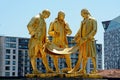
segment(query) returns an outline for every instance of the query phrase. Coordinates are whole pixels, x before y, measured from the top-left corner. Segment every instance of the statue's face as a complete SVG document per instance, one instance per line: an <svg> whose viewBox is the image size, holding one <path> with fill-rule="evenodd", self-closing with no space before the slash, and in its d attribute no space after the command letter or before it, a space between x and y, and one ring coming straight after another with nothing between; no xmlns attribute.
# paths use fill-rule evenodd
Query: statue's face
<svg viewBox="0 0 120 80"><path fill-rule="evenodd" d="M43 17L46 18L48 18L50 15L50 13L45 12L44 14L43 12Z"/></svg>
<svg viewBox="0 0 120 80"><path fill-rule="evenodd" d="M81 16L84 18L88 18L88 14L85 12L81 12Z"/></svg>
<svg viewBox="0 0 120 80"><path fill-rule="evenodd" d="M64 20L64 15L60 15L57 17L61 20Z"/></svg>

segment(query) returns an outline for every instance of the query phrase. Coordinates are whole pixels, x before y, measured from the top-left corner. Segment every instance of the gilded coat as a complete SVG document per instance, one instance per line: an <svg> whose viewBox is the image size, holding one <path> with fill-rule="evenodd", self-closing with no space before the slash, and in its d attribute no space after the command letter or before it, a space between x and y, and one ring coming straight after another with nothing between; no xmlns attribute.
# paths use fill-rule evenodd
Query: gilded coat
<svg viewBox="0 0 120 80"><path fill-rule="evenodd" d="M75 38L76 42L80 44L80 52L82 55L82 57L96 57L96 52L95 41L94 37L97 31L97 24L96 20L90 17L89 19L85 20L84 19L81 23L81 26L78 32L75 36Z"/></svg>
<svg viewBox="0 0 120 80"><path fill-rule="evenodd" d="M34 17L33 17L27 26L29 33L31 36L31 38L30 38L28 46L29 50L29 56L31 57L36 56L37 57L41 57L43 55L45 54L40 53L40 51L37 53L35 53L35 47L38 46L40 47L38 48L43 48L44 43L45 45L46 39L46 25L45 20L40 16L42 15L38 15Z"/></svg>
<svg viewBox="0 0 120 80"><path fill-rule="evenodd" d="M52 38L52 42L58 46L58 47L62 47L63 48L68 47L68 43L67 38L66 36L71 34L72 32L70 29L68 24L66 23L64 22L66 21L58 21L58 19L57 19L53 22L51 22L48 33L51 37L52 35L53 40Z"/></svg>
<svg viewBox="0 0 120 80"><path fill-rule="evenodd" d="M70 29L68 24L66 23L64 22L66 21L60 21L57 19L56 18L54 22L51 22L48 33L51 37L52 35L52 43L53 43L57 46L61 48L65 48L69 46L68 45L67 35L70 35L72 33L71 29ZM57 56L51 55L53 58L59 58L57 57L64 58L70 58L70 55L63 55L59 56L55 55Z"/></svg>

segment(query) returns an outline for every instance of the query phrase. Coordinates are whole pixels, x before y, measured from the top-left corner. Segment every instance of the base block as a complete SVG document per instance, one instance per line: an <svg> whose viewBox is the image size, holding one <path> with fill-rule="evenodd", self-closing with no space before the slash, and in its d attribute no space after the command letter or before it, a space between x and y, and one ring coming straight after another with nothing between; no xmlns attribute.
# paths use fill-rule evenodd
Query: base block
<svg viewBox="0 0 120 80"><path fill-rule="evenodd" d="M25 76L29 78L38 77L45 78L58 76L58 74L54 73L41 73L39 74L26 74Z"/></svg>
<svg viewBox="0 0 120 80"><path fill-rule="evenodd" d="M99 79L103 78L103 77L97 74L86 74L82 75L84 74L72 73L71 74L63 73L59 74L61 73L42 73L40 74L26 74L26 77L31 78L37 77L44 78L54 77L65 78L79 78L77 77L84 78L101 78Z"/></svg>

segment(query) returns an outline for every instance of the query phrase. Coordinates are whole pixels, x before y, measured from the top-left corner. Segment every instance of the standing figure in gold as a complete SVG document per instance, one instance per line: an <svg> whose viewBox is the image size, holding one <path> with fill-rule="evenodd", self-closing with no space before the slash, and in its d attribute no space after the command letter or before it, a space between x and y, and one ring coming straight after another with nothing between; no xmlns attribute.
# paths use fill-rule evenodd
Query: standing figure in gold
<svg viewBox="0 0 120 80"><path fill-rule="evenodd" d="M91 16L88 10L86 9L82 9L81 12L81 16L84 18L82 22L81 21L81 26L79 30L75 36L74 40L80 45L79 49L79 53L80 52L78 57L78 61L75 67L77 68L78 67L78 63L79 65L80 68L80 64L79 63L82 62L82 67L80 71L79 72L79 73L86 74L86 66L88 58L91 58L93 63L94 68L92 72L90 73L95 73L97 71L96 67L97 69L96 64L96 52L95 41L94 37L97 31L97 24L96 20L92 17ZM74 70L73 71L74 73Z"/></svg>
<svg viewBox="0 0 120 80"><path fill-rule="evenodd" d="M64 12L60 11L59 13L58 11L58 16L55 20L54 22L51 22L48 33L51 37L52 35L52 43L53 43L57 46L61 48L67 48L68 46L67 35L70 35L72 32L69 27L69 25L65 22L64 17L65 19L65 15ZM65 72L69 70L71 70L71 59L69 54L65 55L51 55L51 56L53 59L54 65L56 69L56 72L60 72L60 70L58 66L59 62L58 64L58 59L61 58L65 58L66 59L66 63L68 67L68 68L63 69L64 72L65 70Z"/></svg>
<svg viewBox="0 0 120 80"><path fill-rule="evenodd" d="M40 73L39 72L37 68L36 62L36 58L42 58L42 60L47 72L52 72L52 71L49 66L48 63L46 56L46 53L44 51L44 46L46 42L46 24L45 19L49 17L50 16L50 12L47 10L43 10L42 13L41 13L36 16L34 16L28 24L27 26L29 33L31 36L28 46L29 50L29 55L31 63L33 69L33 73L36 74Z"/></svg>

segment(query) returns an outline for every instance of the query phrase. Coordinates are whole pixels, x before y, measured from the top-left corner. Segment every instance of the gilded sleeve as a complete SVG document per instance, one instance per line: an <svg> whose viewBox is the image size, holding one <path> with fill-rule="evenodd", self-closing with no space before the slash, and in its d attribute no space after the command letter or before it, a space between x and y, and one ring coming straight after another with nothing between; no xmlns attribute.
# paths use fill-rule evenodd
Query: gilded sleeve
<svg viewBox="0 0 120 80"><path fill-rule="evenodd" d="M40 40L42 39L44 31L44 27L43 24L44 26L43 20L38 21L40 22L38 27L36 31L36 34Z"/></svg>
<svg viewBox="0 0 120 80"><path fill-rule="evenodd" d="M34 31L35 27L35 20L37 20L33 17L28 24L27 27L30 35L33 36L35 33L35 29Z"/></svg>
<svg viewBox="0 0 120 80"><path fill-rule="evenodd" d="M70 35L72 33L71 29L70 29L68 24L66 22L65 29L66 34Z"/></svg>
<svg viewBox="0 0 120 80"><path fill-rule="evenodd" d="M92 20L93 31L92 29L91 33L89 33L88 38L93 38L95 35L97 31L97 21L96 20Z"/></svg>
<svg viewBox="0 0 120 80"><path fill-rule="evenodd" d="M50 36L54 36L54 27L53 22L51 22L49 28L48 33Z"/></svg>

